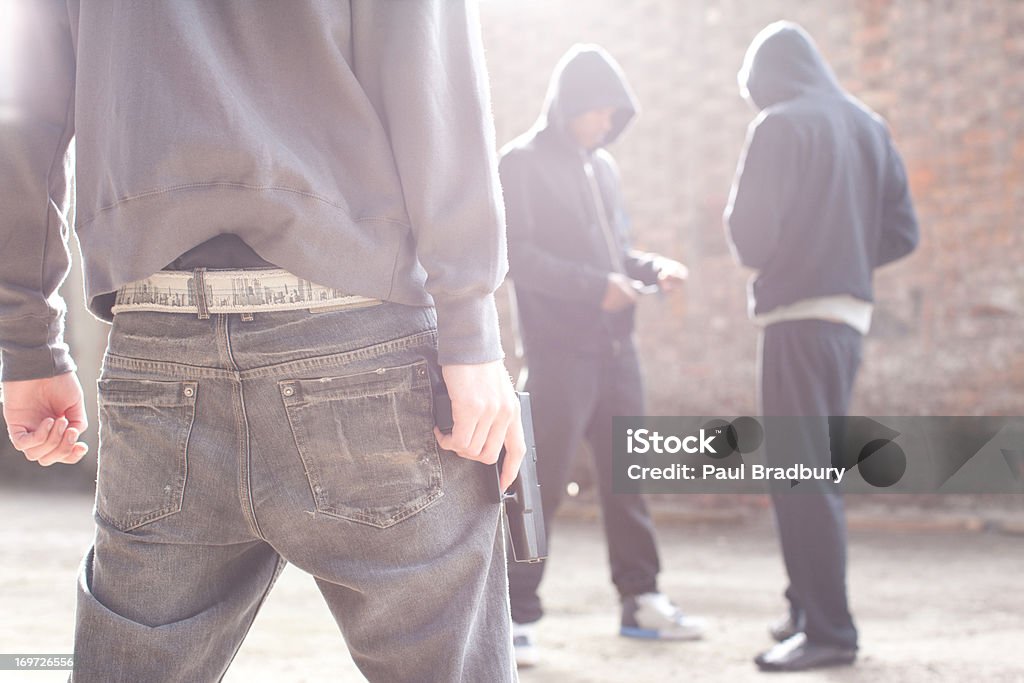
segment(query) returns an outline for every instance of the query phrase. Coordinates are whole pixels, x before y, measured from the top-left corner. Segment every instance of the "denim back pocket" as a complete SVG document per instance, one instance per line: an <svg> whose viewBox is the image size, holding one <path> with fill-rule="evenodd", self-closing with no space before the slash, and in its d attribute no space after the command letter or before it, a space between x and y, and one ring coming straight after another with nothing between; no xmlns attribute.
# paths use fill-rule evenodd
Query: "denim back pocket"
<svg viewBox="0 0 1024 683"><path fill-rule="evenodd" d="M195 381L167 381L128 379L99 379L98 383L100 439L100 459L97 483L96 510L98 516L121 531L129 531L181 510L187 475L187 447L194 419L198 387Z"/></svg>
<svg viewBox="0 0 1024 683"><path fill-rule="evenodd" d="M279 388L299 455L303 462L317 510L325 514L381 528L392 526L421 510L442 496L442 474L438 450L433 433L432 398L426 360L412 364L343 376L279 381Z"/></svg>

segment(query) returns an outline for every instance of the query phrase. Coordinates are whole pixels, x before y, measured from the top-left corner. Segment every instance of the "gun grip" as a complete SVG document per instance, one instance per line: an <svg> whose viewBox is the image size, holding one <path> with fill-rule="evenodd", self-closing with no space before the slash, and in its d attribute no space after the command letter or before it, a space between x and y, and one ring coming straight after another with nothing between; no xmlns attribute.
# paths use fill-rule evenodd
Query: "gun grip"
<svg viewBox="0 0 1024 683"><path fill-rule="evenodd" d="M503 504L514 559L518 562L539 562L547 556L547 544L539 484L536 467L537 457L529 395L524 392L517 392L521 405L521 417L527 449L518 475L506 493L500 490L500 474L506 450L501 450L497 463L494 469L496 501ZM442 433L451 433L454 425L450 399L442 383L435 390L433 410L435 423Z"/></svg>

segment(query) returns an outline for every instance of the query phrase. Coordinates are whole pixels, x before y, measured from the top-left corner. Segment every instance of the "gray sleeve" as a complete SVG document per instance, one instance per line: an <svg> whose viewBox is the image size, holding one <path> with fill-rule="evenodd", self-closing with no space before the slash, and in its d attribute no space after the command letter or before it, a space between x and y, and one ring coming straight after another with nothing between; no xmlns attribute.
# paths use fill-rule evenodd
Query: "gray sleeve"
<svg viewBox="0 0 1024 683"><path fill-rule="evenodd" d="M497 174L494 127L479 22L473 3L462 0L352 0L354 59L355 73L375 105L390 138L419 259L427 273L426 288L437 308L439 359L442 364L486 362L503 358L494 293L507 274L507 261L504 214Z"/></svg>
<svg viewBox="0 0 1024 683"><path fill-rule="evenodd" d="M729 245L735 257L742 265L755 269L763 268L770 260L777 247L782 227L782 218L789 197L789 185L792 181L795 144L790 129L780 118L761 114L749 127L744 148L739 161L724 216Z"/></svg>
<svg viewBox="0 0 1024 683"><path fill-rule="evenodd" d="M631 244L632 222L626 207L619 168L612 155L605 150L599 150L598 155L606 163L612 182L614 214L613 228L622 251L622 262L626 276L640 281L647 285L656 284L658 275L657 260L660 255L633 249Z"/></svg>
<svg viewBox="0 0 1024 683"><path fill-rule="evenodd" d="M74 57L67 8L60 0L41 0L29 3L19 3L15 30L9 31L12 63L18 65L14 77L0 84L0 106L5 114L0 121L0 238L0 375L5 382L50 377L76 369L62 337L66 304L56 292L68 273L73 157L68 151L74 131Z"/></svg>
<svg viewBox="0 0 1024 683"><path fill-rule="evenodd" d="M905 167L902 160L891 140L887 135L887 151L888 155L881 218L881 227L879 243L874 265L878 267L904 257L916 248L919 238L919 229L909 190Z"/></svg>

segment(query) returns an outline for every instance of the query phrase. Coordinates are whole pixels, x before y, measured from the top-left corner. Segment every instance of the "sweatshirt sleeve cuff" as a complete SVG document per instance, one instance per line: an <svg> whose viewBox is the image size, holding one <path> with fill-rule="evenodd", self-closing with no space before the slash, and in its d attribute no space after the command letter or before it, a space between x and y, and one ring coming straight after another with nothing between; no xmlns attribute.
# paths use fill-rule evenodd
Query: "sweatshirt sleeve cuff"
<svg viewBox="0 0 1024 683"><path fill-rule="evenodd" d="M504 355L501 344L498 315L493 293L483 297L477 297L440 301L435 301L438 323L438 360L441 365L464 364L480 364L504 359Z"/></svg>
<svg viewBox="0 0 1024 683"><path fill-rule="evenodd" d="M18 337L33 337L37 340L44 336L48 337L48 342L34 346L26 339L4 339L2 351L0 351L0 382L21 381L47 378L75 371L77 368L63 339L63 316L59 316L48 324L48 329L36 330L44 333L38 336L30 334L32 325L20 326L26 333Z"/></svg>

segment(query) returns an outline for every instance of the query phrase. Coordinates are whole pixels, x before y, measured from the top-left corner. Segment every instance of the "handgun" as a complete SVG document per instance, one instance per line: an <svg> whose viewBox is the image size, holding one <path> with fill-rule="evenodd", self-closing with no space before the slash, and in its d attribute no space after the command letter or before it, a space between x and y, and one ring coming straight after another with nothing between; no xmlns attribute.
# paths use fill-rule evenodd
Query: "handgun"
<svg viewBox="0 0 1024 683"><path fill-rule="evenodd" d="M535 443L529 393L517 392L521 407L521 421L524 432L526 451L517 477L506 492L501 492L500 483L496 483L497 500L504 503L504 511L515 562L538 563L547 557L547 543L543 516L540 486L537 475L536 462L537 456ZM450 399L443 385L434 394L434 420L441 432L450 434L454 425ZM495 469L498 482L505 455L505 448L502 447Z"/></svg>

